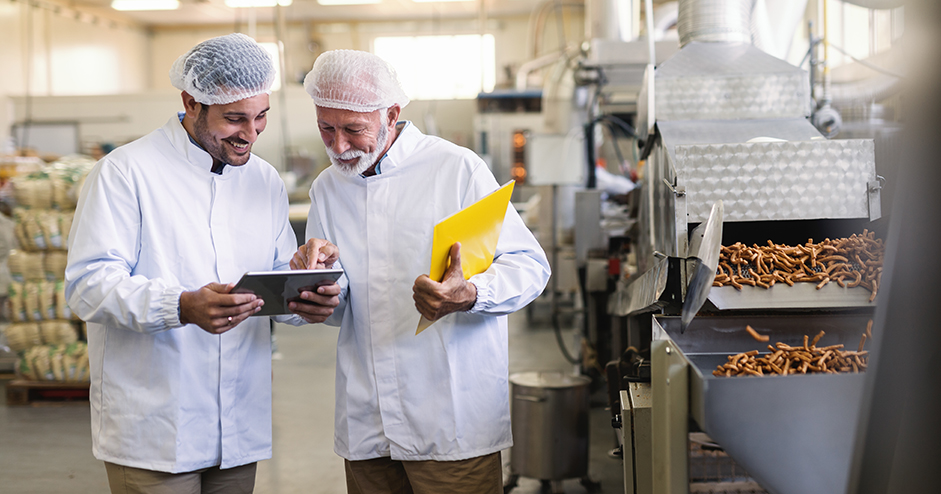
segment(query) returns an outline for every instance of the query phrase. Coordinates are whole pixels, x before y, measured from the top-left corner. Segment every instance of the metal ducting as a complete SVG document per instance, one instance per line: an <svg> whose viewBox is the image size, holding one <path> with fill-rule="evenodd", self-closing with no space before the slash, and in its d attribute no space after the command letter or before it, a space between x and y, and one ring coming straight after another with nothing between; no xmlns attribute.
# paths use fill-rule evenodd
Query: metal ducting
<svg viewBox="0 0 941 494"><path fill-rule="evenodd" d="M681 48L692 41L715 42L752 43L751 24L752 0L680 0L678 22L677 26Z"/></svg>

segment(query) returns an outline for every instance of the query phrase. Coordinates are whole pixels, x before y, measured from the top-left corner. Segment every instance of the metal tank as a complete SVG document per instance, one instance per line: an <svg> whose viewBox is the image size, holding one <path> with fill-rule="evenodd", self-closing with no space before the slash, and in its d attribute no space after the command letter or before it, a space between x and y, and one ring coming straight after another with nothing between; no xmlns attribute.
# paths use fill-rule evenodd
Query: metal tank
<svg viewBox="0 0 941 494"><path fill-rule="evenodd" d="M554 372L526 372L510 375L512 404L511 411L514 445L511 450L511 470L513 475L545 480L560 480L574 478L587 478L589 446L589 378Z"/></svg>

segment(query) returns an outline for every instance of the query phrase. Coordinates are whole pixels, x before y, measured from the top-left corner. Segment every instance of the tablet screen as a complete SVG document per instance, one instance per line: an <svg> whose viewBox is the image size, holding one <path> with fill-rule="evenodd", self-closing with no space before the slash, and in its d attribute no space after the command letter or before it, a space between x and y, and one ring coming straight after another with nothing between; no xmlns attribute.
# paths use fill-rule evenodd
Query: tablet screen
<svg viewBox="0 0 941 494"><path fill-rule="evenodd" d="M335 283L343 273L343 269L321 269L317 270L295 270L252 272L246 272L233 289L231 293L251 293L263 299L265 303L262 309L254 316L289 314L288 303L292 301L303 301L299 298L302 291L314 291L319 285Z"/></svg>

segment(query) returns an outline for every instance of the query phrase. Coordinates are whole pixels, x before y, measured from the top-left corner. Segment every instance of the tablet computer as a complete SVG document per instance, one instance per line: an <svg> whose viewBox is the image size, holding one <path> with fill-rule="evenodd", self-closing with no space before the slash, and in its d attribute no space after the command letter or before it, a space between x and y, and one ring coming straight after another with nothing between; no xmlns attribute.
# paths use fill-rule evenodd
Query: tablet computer
<svg viewBox="0 0 941 494"><path fill-rule="evenodd" d="M288 303L295 300L306 304L300 297L301 291L314 291L319 285L335 283L343 273L343 269L320 269L312 270L257 271L245 273L230 293L251 293L263 299L265 303L262 308L255 316L289 314Z"/></svg>

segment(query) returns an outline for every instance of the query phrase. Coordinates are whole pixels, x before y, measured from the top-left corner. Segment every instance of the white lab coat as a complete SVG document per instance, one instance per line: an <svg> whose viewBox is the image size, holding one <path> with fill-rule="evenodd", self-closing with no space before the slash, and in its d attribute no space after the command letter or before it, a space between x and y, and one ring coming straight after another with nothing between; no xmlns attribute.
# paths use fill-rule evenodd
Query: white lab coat
<svg viewBox="0 0 941 494"><path fill-rule="evenodd" d="M286 269L298 243L288 220L288 201L283 182L270 164L253 155L245 166L226 166L221 176L211 173L212 157L191 142L176 115L165 126L107 155L90 171L81 194L69 238L66 295L71 309L87 323L91 376L90 398L94 457L130 467L177 473L218 465L226 469L271 457L271 361L269 317L251 317L223 335L211 335L194 325L181 326L178 315L179 297L183 290L194 290L211 282L236 282L245 271ZM296 316L281 316L286 322L302 323Z"/></svg>
<svg viewBox="0 0 941 494"><path fill-rule="evenodd" d="M398 460L459 460L497 452L512 445L508 389L508 340L506 314L519 310L541 294L551 272L544 252L512 207L508 209L493 265L485 272L470 279L477 286L478 300L471 311L447 315L416 337L415 333L420 316L412 299L414 279L429 271L434 224L496 189L498 185L485 163L471 151L435 137L424 135L408 122L381 163L381 174L369 177L345 177L330 166L313 183L307 237L326 238L337 245L346 277L341 279L341 304L327 323L340 326L337 353L335 433L335 452L346 459L359 460L388 456Z"/></svg>

